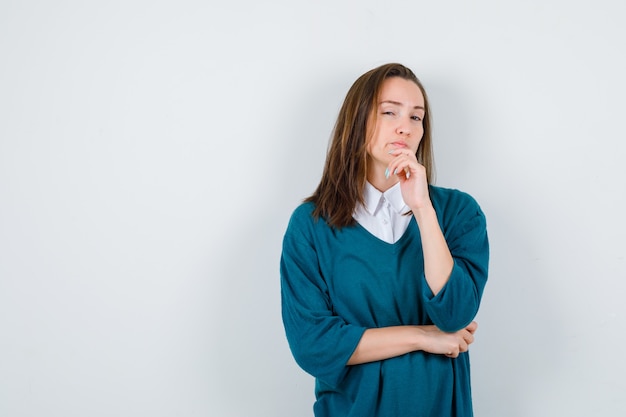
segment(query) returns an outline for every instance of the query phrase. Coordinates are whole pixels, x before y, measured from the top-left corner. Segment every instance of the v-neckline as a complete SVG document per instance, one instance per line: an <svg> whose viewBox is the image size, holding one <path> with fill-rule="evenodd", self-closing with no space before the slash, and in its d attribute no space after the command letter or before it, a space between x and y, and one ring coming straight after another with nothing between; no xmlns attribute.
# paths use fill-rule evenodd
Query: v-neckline
<svg viewBox="0 0 626 417"><path fill-rule="evenodd" d="M356 222L356 226L360 229L362 233L369 237L367 238L373 242L377 242L378 245L386 248L390 248L395 249L401 246L404 242L410 235L415 233L409 229L414 227L417 228L418 227L416 222L414 216L412 216L407 227L402 235L396 242L392 243L387 242L381 239L372 233L363 226L360 223Z"/></svg>

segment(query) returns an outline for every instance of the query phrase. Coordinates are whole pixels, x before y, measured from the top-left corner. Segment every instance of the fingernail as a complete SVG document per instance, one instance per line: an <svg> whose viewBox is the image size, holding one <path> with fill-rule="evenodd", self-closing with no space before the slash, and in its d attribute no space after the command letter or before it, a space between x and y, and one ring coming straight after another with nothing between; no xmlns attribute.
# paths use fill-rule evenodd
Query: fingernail
<svg viewBox="0 0 626 417"><path fill-rule="evenodd" d="M389 177L389 168L386 168L385 174L385 178L388 179Z"/></svg>
<svg viewBox="0 0 626 417"><path fill-rule="evenodd" d="M394 171L394 175L397 175L397 171L398 172L396 168Z"/></svg>
<svg viewBox="0 0 626 417"><path fill-rule="evenodd" d="M392 150L388 151L388 154L391 154L395 152L395 150Z"/></svg>

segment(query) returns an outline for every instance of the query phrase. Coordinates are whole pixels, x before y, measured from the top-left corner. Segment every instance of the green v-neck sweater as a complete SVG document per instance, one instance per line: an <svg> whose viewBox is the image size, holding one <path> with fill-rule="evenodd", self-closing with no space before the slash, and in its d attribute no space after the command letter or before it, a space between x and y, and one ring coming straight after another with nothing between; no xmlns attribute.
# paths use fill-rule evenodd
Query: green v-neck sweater
<svg viewBox="0 0 626 417"><path fill-rule="evenodd" d="M300 367L316 378L314 413L316 417L465 417L473 416L471 396L469 355L465 352L454 358L418 351L389 359L351 366L347 365L365 329L401 325L435 325L443 331L454 332L467 326L476 315L487 279L489 251L485 217L479 206L471 196L461 191L431 186L430 196L445 238L455 262L448 283L434 296L425 280L422 248L418 226L414 218L403 236L392 245L377 238L358 224L340 229L332 228L322 219L317 220L312 217L313 203L304 203L294 210L284 236L280 266L281 280L282 316L288 342L293 355Z"/></svg>

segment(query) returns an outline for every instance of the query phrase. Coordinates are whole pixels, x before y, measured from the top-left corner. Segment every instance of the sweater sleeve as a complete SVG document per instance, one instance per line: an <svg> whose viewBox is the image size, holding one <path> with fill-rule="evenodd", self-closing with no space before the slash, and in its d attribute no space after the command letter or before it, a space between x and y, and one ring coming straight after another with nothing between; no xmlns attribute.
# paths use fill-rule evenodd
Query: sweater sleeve
<svg viewBox="0 0 626 417"><path fill-rule="evenodd" d="M489 247L485 216L475 200L468 195L458 192L461 197L460 204L453 204L449 207L439 208L443 213L441 223L446 240L454 262L450 277L445 286L434 297L427 284L423 295L426 301L426 308L434 324L443 331L450 332L458 331L468 325L477 314L488 275Z"/></svg>
<svg viewBox="0 0 626 417"><path fill-rule="evenodd" d="M335 387L341 382L349 368L346 364L360 340L365 328L348 324L340 317L334 314L326 282L320 271L317 253L314 242L312 220L307 221L295 212L291 220L283 240L283 247L280 264L281 284L281 303L283 323L290 348L295 360L302 369L326 384Z"/></svg>

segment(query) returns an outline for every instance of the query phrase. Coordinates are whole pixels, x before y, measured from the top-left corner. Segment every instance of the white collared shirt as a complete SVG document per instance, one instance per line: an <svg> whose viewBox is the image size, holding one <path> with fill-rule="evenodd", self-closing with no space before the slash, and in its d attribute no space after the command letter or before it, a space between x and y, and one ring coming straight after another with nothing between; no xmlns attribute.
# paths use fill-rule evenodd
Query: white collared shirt
<svg viewBox="0 0 626 417"><path fill-rule="evenodd" d="M378 190L368 182L366 182L364 193L364 205L357 204L353 217L359 224L376 237L388 243L394 243L399 240L406 230L413 215L402 215L410 210L403 200L401 194L400 183L398 183L383 193Z"/></svg>

